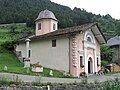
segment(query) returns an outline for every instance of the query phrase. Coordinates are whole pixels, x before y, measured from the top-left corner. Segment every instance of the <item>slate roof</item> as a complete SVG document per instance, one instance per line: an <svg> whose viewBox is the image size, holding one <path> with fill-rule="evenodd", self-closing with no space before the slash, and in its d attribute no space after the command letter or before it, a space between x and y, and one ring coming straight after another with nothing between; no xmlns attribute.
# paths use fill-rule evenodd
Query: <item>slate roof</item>
<svg viewBox="0 0 120 90"><path fill-rule="evenodd" d="M57 20L54 14L52 14L54 13L48 10L43 10L45 11L41 11L38 16L36 20L36 21L42 19L52 19Z"/></svg>
<svg viewBox="0 0 120 90"><path fill-rule="evenodd" d="M116 45L120 45L120 36L116 36L111 38L107 41L107 45L112 46Z"/></svg>

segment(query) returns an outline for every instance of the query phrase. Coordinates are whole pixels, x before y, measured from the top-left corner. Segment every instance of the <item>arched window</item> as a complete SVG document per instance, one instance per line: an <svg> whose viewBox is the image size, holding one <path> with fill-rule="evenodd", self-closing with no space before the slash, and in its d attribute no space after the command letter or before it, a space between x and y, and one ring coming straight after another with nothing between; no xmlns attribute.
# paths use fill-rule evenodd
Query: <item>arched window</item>
<svg viewBox="0 0 120 90"><path fill-rule="evenodd" d="M90 42L94 42L92 37L89 33L86 37L87 41Z"/></svg>
<svg viewBox="0 0 120 90"><path fill-rule="evenodd" d="M87 41L92 42L91 37L87 37Z"/></svg>
<svg viewBox="0 0 120 90"><path fill-rule="evenodd" d="M95 38L92 32L90 31L86 31L84 39L86 41L89 43L90 42L91 43L95 43Z"/></svg>

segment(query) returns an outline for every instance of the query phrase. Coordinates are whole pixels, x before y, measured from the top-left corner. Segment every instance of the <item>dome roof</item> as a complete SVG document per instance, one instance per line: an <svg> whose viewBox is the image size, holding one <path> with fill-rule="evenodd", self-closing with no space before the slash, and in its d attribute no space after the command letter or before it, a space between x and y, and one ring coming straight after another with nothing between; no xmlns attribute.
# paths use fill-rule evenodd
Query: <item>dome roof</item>
<svg viewBox="0 0 120 90"><path fill-rule="evenodd" d="M43 19L52 19L57 20L54 14L52 14L54 13L48 10L43 10L45 11L41 11L38 16L36 20Z"/></svg>

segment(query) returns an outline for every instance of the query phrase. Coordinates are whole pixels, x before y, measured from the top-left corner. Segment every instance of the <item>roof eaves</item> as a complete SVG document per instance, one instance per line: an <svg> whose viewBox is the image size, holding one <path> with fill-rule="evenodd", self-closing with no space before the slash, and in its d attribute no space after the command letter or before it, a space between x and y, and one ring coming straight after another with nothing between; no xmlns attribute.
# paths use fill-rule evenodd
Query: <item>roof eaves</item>
<svg viewBox="0 0 120 90"><path fill-rule="evenodd" d="M98 23L96 23L96 25L99 30L105 41L106 44L107 42L107 41L100 28L98 25Z"/></svg>

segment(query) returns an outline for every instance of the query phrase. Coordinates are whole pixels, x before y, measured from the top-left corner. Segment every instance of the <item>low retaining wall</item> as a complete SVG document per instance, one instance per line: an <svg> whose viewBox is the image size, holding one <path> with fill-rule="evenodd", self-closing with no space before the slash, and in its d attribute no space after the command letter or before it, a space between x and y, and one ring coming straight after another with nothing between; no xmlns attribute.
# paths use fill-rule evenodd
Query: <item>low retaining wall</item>
<svg viewBox="0 0 120 90"><path fill-rule="evenodd" d="M16 87L18 86L14 87L6 86L0 87L0 90L102 90L102 86L101 85L97 85L93 84L95 85L65 85L51 86L22 86Z"/></svg>

